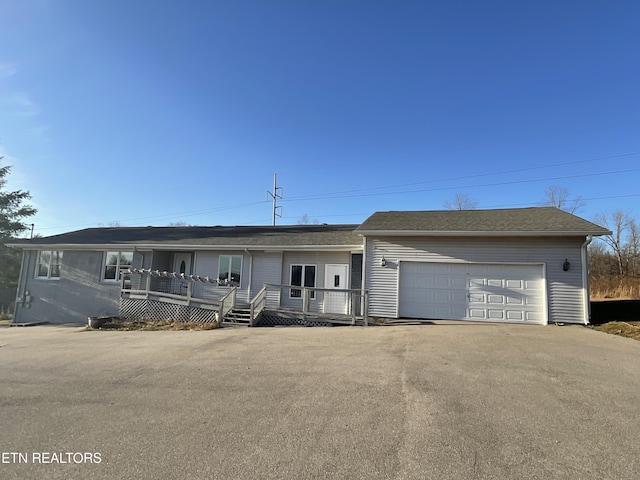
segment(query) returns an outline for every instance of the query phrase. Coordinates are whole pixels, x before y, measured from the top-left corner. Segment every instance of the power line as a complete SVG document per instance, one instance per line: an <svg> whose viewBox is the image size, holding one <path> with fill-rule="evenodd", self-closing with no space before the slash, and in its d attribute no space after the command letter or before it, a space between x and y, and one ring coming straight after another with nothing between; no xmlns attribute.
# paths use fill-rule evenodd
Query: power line
<svg viewBox="0 0 640 480"><path fill-rule="evenodd" d="M328 194L325 196L312 198L300 197L289 198L283 201L303 201L323 199L330 199L351 198L376 196L399 195L450 190L459 190L463 189L510 185L527 183L544 182L552 180L557 180L573 178L580 178L598 176L610 175L640 171L640 168L630 169L606 172L599 172L587 174L572 175L542 178L526 180L521 180L470 185L410 190L390 192L384 192L350 195L334 195Z"/></svg>
<svg viewBox="0 0 640 480"><path fill-rule="evenodd" d="M640 154L639 151L552 164L526 167L515 169L477 174L392 185L372 187L343 191L313 194L283 199L279 196L284 202L304 201L320 199L328 199L351 198L373 196L396 195L449 190L459 190L469 188L476 188L538 182L556 180L633 172L640 170L639 168L633 169L605 172L541 178L529 180L522 180L449 187L373 193L365 193L354 195L342 195L346 194L420 185L508 174L571 165L582 164L591 162L632 156ZM135 217L117 221L126 223L144 220L152 220L181 218L200 215L207 213L229 210L262 204L266 201L257 201L246 203L177 213ZM110 222L88 223L38 228L39 231L58 229L84 227L90 227L97 224ZM594 199L614 198L618 197L599 197ZM277 190L281 188L273 183Z"/></svg>
<svg viewBox="0 0 640 480"><path fill-rule="evenodd" d="M484 173L439 179L435 179L424 181L374 187L334 192L314 194L288 198L287 201L291 201L315 198L323 198L327 195L333 195L347 193L353 193L411 186L452 181L492 176L536 170L564 166L587 163L592 162L610 159L626 157L640 154L640 151L580 160L544 165L527 167L501 171Z"/></svg>

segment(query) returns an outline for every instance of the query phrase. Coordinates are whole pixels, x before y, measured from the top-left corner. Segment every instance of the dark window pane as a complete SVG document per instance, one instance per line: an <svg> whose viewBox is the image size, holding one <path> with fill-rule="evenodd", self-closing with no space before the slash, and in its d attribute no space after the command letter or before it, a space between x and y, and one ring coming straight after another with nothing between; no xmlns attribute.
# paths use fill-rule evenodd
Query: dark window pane
<svg viewBox="0 0 640 480"><path fill-rule="evenodd" d="M230 256L226 255L221 255L219 258L219 274L218 279L221 281L225 281L229 278Z"/></svg>
<svg viewBox="0 0 640 480"><path fill-rule="evenodd" d="M116 279L116 275L117 267L113 265L107 265L105 268L105 272L104 279L109 280L114 280Z"/></svg>
<svg viewBox="0 0 640 480"><path fill-rule="evenodd" d="M315 266L305 266L304 285L304 286L309 287L315 287Z"/></svg>
<svg viewBox="0 0 640 480"><path fill-rule="evenodd" d="M298 265L293 265L291 268L291 285L300 286L302 286L302 266Z"/></svg>
<svg viewBox="0 0 640 480"><path fill-rule="evenodd" d="M38 267L38 271L37 276L40 277L47 277L48 275L48 267L47 265L39 264Z"/></svg>
<svg viewBox="0 0 640 480"><path fill-rule="evenodd" d="M133 261L133 252L121 252L120 255L120 267L127 266L131 266Z"/></svg>
<svg viewBox="0 0 640 480"><path fill-rule="evenodd" d="M51 266L51 277L56 277L56 278L60 277L60 266L57 264Z"/></svg>
<svg viewBox="0 0 640 480"><path fill-rule="evenodd" d="M106 255L106 259L105 264L108 266L117 266L118 262L119 254L118 252L107 252Z"/></svg>
<svg viewBox="0 0 640 480"><path fill-rule="evenodd" d="M240 283L241 275L242 256L231 256L231 279L233 282Z"/></svg>

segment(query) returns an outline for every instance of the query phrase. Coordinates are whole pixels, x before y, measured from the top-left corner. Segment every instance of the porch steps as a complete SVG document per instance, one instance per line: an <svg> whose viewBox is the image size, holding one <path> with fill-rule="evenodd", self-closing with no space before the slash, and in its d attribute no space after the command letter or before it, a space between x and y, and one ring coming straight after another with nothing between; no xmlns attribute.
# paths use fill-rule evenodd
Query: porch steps
<svg viewBox="0 0 640 480"><path fill-rule="evenodd" d="M244 324L249 325L251 317L250 310L249 308L233 308L230 312L225 315L223 322L228 322L233 323Z"/></svg>

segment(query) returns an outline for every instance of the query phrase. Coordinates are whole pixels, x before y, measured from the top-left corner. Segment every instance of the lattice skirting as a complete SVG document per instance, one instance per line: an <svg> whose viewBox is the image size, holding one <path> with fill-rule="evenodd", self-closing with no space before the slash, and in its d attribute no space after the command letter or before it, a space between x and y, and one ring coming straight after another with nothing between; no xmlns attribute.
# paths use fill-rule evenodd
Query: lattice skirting
<svg viewBox="0 0 640 480"><path fill-rule="evenodd" d="M287 316L273 312L266 312L266 311L261 314L256 326L265 326L288 325L315 326L331 326L332 324L323 320L315 318L309 318L305 321L301 317Z"/></svg>
<svg viewBox="0 0 640 480"><path fill-rule="evenodd" d="M173 320L187 322L185 321L204 322L213 322L217 321L217 311L198 307L191 307L162 302L156 300L120 298L119 312L120 318L127 319Z"/></svg>

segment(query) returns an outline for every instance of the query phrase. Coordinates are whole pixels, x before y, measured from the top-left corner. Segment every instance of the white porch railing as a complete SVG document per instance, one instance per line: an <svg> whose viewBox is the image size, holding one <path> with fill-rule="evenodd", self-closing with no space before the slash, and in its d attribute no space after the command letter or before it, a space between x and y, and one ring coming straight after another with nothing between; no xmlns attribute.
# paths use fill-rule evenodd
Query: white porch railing
<svg viewBox="0 0 640 480"><path fill-rule="evenodd" d="M254 298L251 303L252 311L277 310L300 314L304 321L308 317L332 319L336 320L350 318L353 326L357 320L362 318L364 325L368 325L368 291L361 289L335 289L272 284L266 284L263 288ZM258 313L252 314L252 321L258 317ZM336 308L335 298L340 299Z"/></svg>
<svg viewBox="0 0 640 480"><path fill-rule="evenodd" d="M254 326L257 319L260 315L265 309L267 305L267 287L265 284L262 288L251 301L250 306L250 326Z"/></svg>
<svg viewBox="0 0 640 480"><path fill-rule="evenodd" d="M153 300L187 307L200 308L217 311L220 321L235 307L238 287L221 285L218 280L205 277L139 269L121 271L121 298L136 300Z"/></svg>

